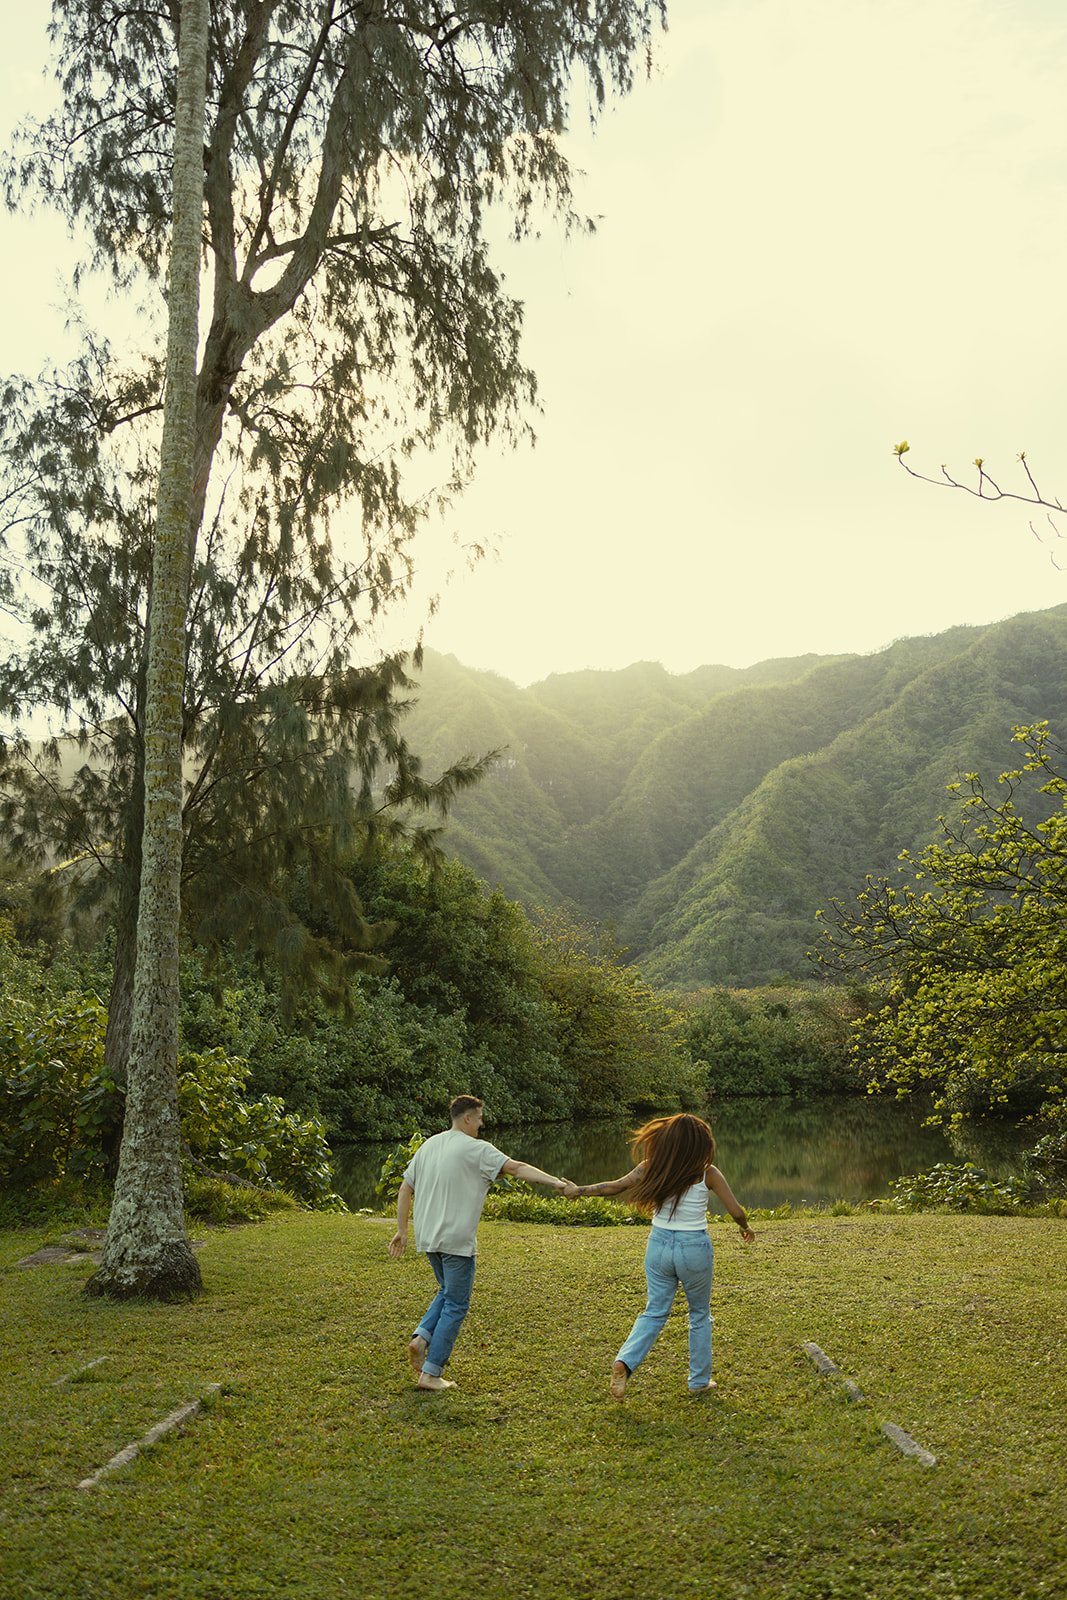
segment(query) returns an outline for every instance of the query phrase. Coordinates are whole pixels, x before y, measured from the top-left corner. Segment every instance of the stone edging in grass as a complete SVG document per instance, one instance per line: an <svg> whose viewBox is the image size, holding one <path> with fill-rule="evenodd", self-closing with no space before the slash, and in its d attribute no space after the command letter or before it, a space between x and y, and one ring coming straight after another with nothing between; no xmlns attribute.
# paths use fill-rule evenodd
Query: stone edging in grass
<svg viewBox="0 0 1067 1600"><path fill-rule="evenodd" d="M221 1392L221 1384L215 1383L208 1386L203 1397L180 1407L150 1429L141 1441L128 1445L96 1472L77 1484L78 1490L87 1490L95 1487L109 1474L133 1461L142 1449L154 1445L161 1437L197 1415L202 1408L203 1399Z"/></svg>
<svg viewBox="0 0 1067 1600"><path fill-rule="evenodd" d="M928 1466L936 1466L937 1461L936 1457L922 1447L897 1425L892 1423L882 1423L881 1428L884 1435L897 1445L903 1453L919 1460L921 1464Z"/></svg>
<svg viewBox="0 0 1067 1600"><path fill-rule="evenodd" d="M105 1354L87 1363L73 1372L63 1376L55 1381L53 1387L59 1388L69 1384L84 1380L85 1376L108 1359Z"/></svg>
<svg viewBox="0 0 1067 1600"><path fill-rule="evenodd" d="M838 1378L851 1399L859 1403L866 1403L866 1398L856 1384L844 1375L834 1362L815 1343L805 1342L801 1347L822 1374ZM906 1455L929 1467L936 1466L937 1458L921 1446L895 1423L881 1423L881 1432Z"/></svg>
<svg viewBox="0 0 1067 1600"><path fill-rule="evenodd" d="M64 1241L61 1245L45 1246L15 1262L15 1267L28 1267L59 1264L67 1265L89 1263L100 1266L107 1233L107 1228L78 1228L62 1236ZM204 1241L190 1238L189 1243L195 1254L203 1248Z"/></svg>

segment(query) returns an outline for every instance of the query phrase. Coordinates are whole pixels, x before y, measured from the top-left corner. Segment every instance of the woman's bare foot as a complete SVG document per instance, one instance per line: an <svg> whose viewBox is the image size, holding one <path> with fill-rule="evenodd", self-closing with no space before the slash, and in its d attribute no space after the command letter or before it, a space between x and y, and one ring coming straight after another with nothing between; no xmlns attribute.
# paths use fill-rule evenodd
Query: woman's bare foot
<svg viewBox="0 0 1067 1600"><path fill-rule="evenodd" d="M717 1387L716 1380L709 1380L707 1384L689 1390L690 1395L697 1395L705 1393Z"/></svg>
<svg viewBox="0 0 1067 1600"><path fill-rule="evenodd" d="M408 1347L409 1360L416 1379L420 1376L423 1364L428 1348L428 1342L422 1336L414 1335L411 1340Z"/></svg>
<svg viewBox="0 0 1067 1600"><path fill-rule="evenodd" d="M456 1388L456 1383L438 1376L422 1373L419 1378L417 1387L421 1390L436 1392Z"/></svg>
<svg viewBox="0 0 1067 1600"><path fill-rule="evenodd" d="M613 1366L610 1388L611 1397L618 1402L623 1401L630 1371L622 1361L616 1361Z"/></svg>

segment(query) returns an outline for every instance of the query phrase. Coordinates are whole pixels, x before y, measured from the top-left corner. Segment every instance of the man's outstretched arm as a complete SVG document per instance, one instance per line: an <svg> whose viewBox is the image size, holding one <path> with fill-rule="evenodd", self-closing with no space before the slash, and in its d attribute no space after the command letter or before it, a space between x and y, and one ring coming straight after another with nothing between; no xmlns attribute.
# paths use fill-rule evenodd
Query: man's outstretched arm
<svg viewBox="0 0 1067 1600"><path fill-rule="evenodd" d="M562 1193L567 1186L567 1181L550 1175L538 1168L526 1163L508 1157L500 1170L507 1175L527 1182L543 1184Z"/></svg>

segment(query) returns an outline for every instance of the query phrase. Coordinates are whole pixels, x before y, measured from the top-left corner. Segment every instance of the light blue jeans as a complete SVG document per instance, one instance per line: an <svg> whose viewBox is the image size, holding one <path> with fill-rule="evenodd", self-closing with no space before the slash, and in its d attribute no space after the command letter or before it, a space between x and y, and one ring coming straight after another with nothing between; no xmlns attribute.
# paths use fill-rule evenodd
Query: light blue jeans
<svg viewBox="0 0 1067 1600"><path fill-rule="evenodd" d="M476 1257L427 1252L427 1257L439 1287L438 1292L413 1335L424 1338L429 1345L422 1369L426 1375L440 1376L450 1357L454 1344L469 1308L475 1271Z"/></svg>
<svg viewBox="0 0 1067 1600"><path fill-rule="evenodd" d="M688 1307L689 1389L704 1389L712 1378L712 1323L710 1301L713 1273L713 1247L709 1236L704 1230L681 1230L652 1226L644 1260L648 1300L616 1358L633 1372L644 1360L666 1323L679 1286L684 1290Z"/></svg>

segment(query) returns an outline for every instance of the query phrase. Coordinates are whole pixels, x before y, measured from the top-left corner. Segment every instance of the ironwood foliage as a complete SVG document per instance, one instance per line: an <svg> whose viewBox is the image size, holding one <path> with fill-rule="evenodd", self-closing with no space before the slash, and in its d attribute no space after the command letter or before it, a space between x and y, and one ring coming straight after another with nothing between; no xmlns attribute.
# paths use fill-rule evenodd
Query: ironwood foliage
<svg viewBox="0 0 1067 1600"><path fill-rule="evenodd" d="M645 0L582 4L346 5L337 0L211 0L202 260L211 303L197 378L193 506L187 546L188 637L183 737L186 758L184 891L191 920L207 938L236 933L273 952L304 983L330 954L289 912L278 883L297 860L313 872L354 957L381 939L334 868L358 829L403 826L394 808L443 810L480 769L462 760L429 785L399 728L409 684L404 657L352 667L368 623L406 587L416 526L463 485L485 438L526 439L536 382L520 357L521 310L492 268L485 224L498 206L521 236L541 206L576 224L569 166L558 141L579 81L594 115L609 93L626 91L662 8ZM96 887L118 866L120 939L135 917L143 763L145 626L163 378L151 317L143 326L144 356L120 360L93 335L70 370L8 385L3 416L8 568L6 595L31 632L0 675L0 708L12 717L46 703L78 730L79 758L58 745L33 760L26 742L11 746L4 823L15 846L82 865ZM54 0L52 30L62 102L55 115L23 129L3 172L8 203L39 200L59 208L91 241L87 264L110 274L132 303L165 289L179 4ZM444 449L438 488L427 493L410 463ZM111 1019L120 1015L130 972L120 950ZM433 850L433 828L414 829L415 841Z"/></svg>

